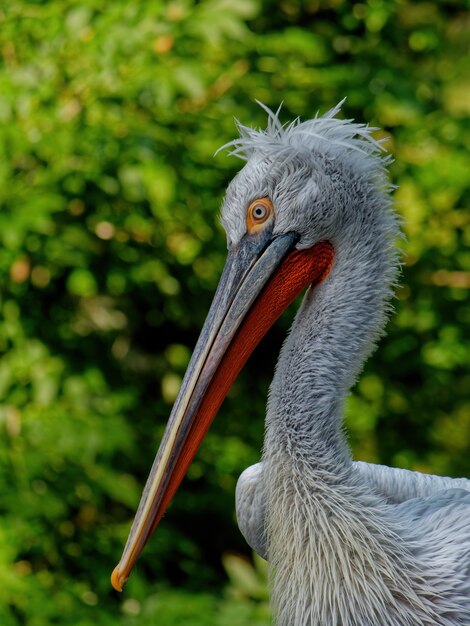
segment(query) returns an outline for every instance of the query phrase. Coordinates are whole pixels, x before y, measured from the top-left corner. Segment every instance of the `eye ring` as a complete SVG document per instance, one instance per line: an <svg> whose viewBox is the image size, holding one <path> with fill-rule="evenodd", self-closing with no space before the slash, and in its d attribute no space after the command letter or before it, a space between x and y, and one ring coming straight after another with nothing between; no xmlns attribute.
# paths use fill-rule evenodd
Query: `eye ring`
<svg viewBox="0 0 470 626"><path fill-rule="evenodd" d="M249 206L247 212L247 229L249 233L254 233L261 229L266 222L274 215L274 208L271 201L267 196L263 198L259 198L253 201Z"/></svg>

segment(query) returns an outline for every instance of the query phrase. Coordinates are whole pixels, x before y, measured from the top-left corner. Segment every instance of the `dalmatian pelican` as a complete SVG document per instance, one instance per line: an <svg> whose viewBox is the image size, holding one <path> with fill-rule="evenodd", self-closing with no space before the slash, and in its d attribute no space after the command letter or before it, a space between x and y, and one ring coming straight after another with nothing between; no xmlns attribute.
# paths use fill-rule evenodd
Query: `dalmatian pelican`
<svg viewBox="0 0 470 626"><path fill-rule="evenodd" d="M259 341L283 311L302 291L307 290L280 354L269 394L262 462L243 472L236 489L238 525L250 545L269 562L271 595L275 622L278 626L470 626L470 480L445 478L353 461L342 427L345 398L384 329L397 276L398 253L394 243L400 235L399 221L393 208L387 171L390 157L382 157L382 146L368 126L337 118L342 102L323 116L282 125L277 113L263 106L269 116L266 130L257 130L239 124L240 136L225 146L247 163L228 186L221 213L228 243L228 257L214 299L189 365L141 499L122 557L112 576L112 585L120 591L145 545L168 506L234 379Z"/></svg>

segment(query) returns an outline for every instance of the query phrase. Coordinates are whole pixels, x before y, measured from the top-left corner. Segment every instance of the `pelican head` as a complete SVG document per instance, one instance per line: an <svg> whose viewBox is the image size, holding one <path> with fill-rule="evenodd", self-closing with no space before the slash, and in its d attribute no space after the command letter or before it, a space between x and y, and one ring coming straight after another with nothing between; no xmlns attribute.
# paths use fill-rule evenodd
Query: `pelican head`
<svg viewBox="0 0 470 626"><path fill-rule="evenodd" d="M278 114L266 109L269 123L266 130L255 130L239 124L240 137L226 145L232 154L245 160L246 164L228 186L221 212L222 223L227 233L228 257L213 301L190 362L142 496L122 558L112 574L112 584L118 591L122 589L135 563L170 502L231 385L256 345L288 305L308 286L314 287L324 281L340 256L347 257L347 249L365 223L377 221L374 212L377 206L387 202L385 159L378 158L381 144L371 137L371 128L335 117L340 109L341 103L325 115L303 123L297 120L288 125L281 125ZM391 230L391 217L382 220L384 233Z"/></svg>

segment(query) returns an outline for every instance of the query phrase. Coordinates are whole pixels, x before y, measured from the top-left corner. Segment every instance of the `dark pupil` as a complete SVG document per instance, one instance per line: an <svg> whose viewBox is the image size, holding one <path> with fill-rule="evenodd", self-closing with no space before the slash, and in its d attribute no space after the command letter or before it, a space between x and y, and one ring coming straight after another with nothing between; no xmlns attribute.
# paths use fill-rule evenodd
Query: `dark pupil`
<svg viewBox="0 0 470 626"><path fill-rule="evenodd" d="M256 206L254 210L254 214L255 218L260 218L264 217L265 213L265 208L262 206Z"/></svg>

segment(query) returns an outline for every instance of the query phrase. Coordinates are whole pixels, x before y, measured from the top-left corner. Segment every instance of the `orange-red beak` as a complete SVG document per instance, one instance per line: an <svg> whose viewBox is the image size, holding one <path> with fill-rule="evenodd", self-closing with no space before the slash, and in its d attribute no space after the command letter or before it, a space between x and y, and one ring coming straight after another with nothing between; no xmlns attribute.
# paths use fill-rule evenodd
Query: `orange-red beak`
<svg viewBox="0 0 470 626"><path fill-rule="evenodd" d="M257 344L289 304L310 284L318 284L327 276L334 258L333 247L327 242L321 242L306 250L295 250L296 236L292 233L273 237L270 231L254 235L246 235L238 245L231 249L211 307L187 370L144 490L121 560L112 573L111 581L114 588L121 591L145 545L170 503L230 387Z"/></svg>

